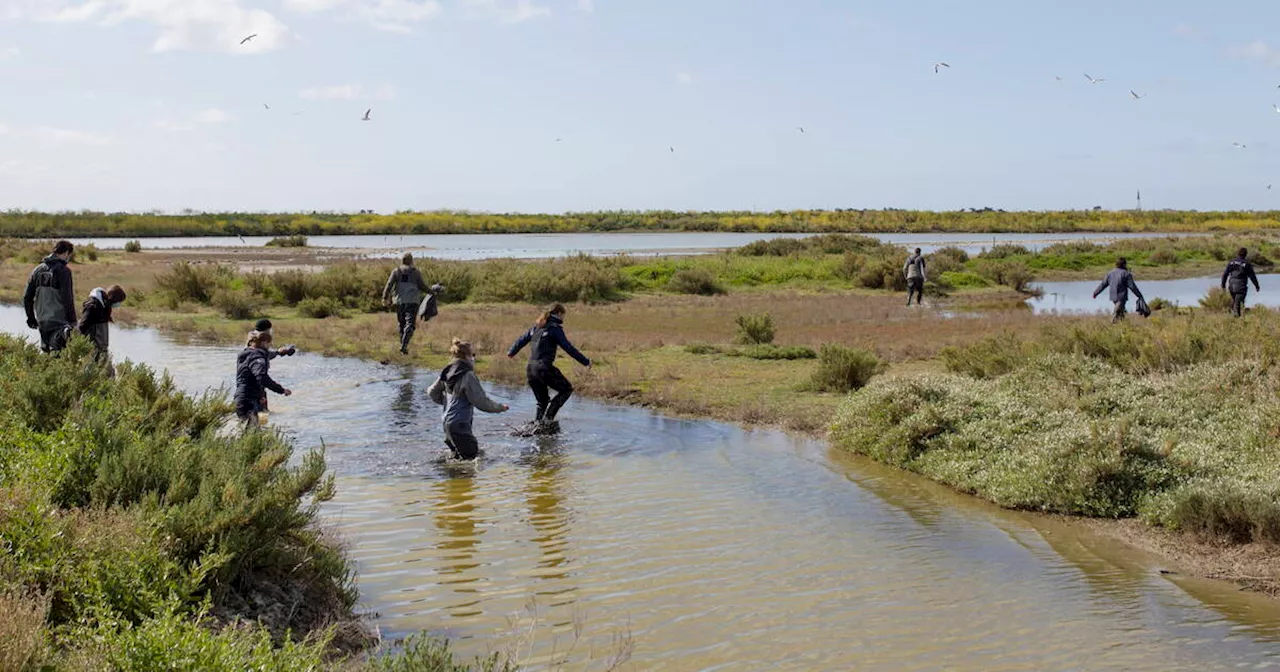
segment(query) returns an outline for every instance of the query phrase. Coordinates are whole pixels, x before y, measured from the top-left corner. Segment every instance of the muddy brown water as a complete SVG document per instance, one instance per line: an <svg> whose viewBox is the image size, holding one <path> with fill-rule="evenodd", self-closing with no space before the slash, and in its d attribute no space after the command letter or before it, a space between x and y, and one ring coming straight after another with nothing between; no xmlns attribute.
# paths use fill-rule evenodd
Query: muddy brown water
<svg viewBox="0 0 1280 672"><path fill-rule="evenodd" d="M488 454L473 469L441 466L437 411L421 393L434 374L409 368L305 354L275 361L272 373L296 394L272 401L271 425L293 436L301 447L324 444L340 489L324 516L347 543L358 568L362 604L386 636L425 630L450 637L463 655L512 649L528 668L602 669L628 637L634 652L623 669L702 670L1093 670L1248 669L1280 666L1280 605L1221 583L1161 575L1151 560L1110 541L986 505L915 477L831 449L820 442L711 422L670 419L647 411L574 399L563 413L564 434L556 440L513 439L504 425L530 415L529 394L491 385L494 395L512 401L512 417L482 416L475 426ZM230 384L236 348L176 344L148 329L116 329L111 337L116 355L167 368L179 384L192 392ZM28 335L16 308L2 307L0 326Z"/></svg>

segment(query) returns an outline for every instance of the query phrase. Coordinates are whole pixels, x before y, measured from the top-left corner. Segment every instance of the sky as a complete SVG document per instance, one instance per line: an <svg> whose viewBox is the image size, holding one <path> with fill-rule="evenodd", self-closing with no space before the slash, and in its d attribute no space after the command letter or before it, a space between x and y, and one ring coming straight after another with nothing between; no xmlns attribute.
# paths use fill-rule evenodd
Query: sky
<svg viewBox="0 0 1280 672"><path fill-rule="evenodd" d="M467 210L494 212L563 212L607 209L756 210L825 208L1026 209L1131 208L1140 189L1145 208L1280 210L1280 36L1280 4L1270 0L1103 0L865 1L805 0L0 0L0 209L148 211Z"/></svg>

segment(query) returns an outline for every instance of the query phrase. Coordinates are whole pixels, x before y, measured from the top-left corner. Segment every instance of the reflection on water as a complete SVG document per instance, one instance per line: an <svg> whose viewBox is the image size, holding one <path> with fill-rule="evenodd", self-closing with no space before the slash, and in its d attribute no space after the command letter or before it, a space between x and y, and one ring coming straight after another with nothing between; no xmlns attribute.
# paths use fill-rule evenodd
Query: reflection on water
<svg viewBox="0 0 1280 672"><path fill-rule="evenodd" d="M1077 281L1036 283L1035 287L1043 291L1042 296L1029 298L1027 302L1036 313L1081 313L1110 312L1111 306L1105 293L1094 299L1091 295L1100 283L1100 279L1092 281ZM1220 286L1220 277L1201 277L1184 279L1145 281L1137 278L1137 285L1148 300L1158 297L1181 306L1198 306L1198 302L1213 288ZM1271 276L1263 275L1259 280L1263 288L1259 293L1251 290L1246 305L1280 306L1280 292L1269 291L1268 280ZM1134 297L1130 297L1129 309L1132 313Z"/></svg>
<svg viewBox="0 0 1280 672"><path fill-rule="evenodd" d="M369 256L392 257L407 251L420 255L443 259L469 260L504 257L521 258L549 258L581 253L597 255L634 254L695 254L743 246L755 241L779 238L801 238L812 234L707 232L654 232L646 233L487 234L379 235L341 235L308 237L309 248L369 249ZM1087 240L1099 242L1131 238L1163 237L1168 234L1126 233L1016 233L994 234L958 233L872 233L866 234L892 244L921 248L927 253L943 246L955 245L973 255L997 243L1015 243L1036 251L1056 242ZM229 237L176 237L139 239L145 249L167 249L191 247L263 247L271 237ZM128 238L74 238L76 244L91 243L103 249L122 249Z"/></svg>
<svg viewBox="0 0 1280 672"><path fill-rule="evenodd" d="M1263 667L1280 663L1280 610L1276 603L1217 584L1160 576L1141 555L963 497L945 488L807 440L715 423L670 419L639 409L608 406L575 398L561 416L566 432L555 440L513 438L498 417L478 416L476 428L487 455L470 469L443 465L438 412L421 394L435 374L304 354L274 361L272 373L297 393L273 401L272 421L307 447L324 441L338 480L338 497L323 509L357 561L362 599L384 634L393 636L425 629L451 637L464 656L504 648L513 621L526 633L526 663L537 670L571 647L572 669L601 669L586 662L609 654L615 631L629 632L635 643L634 669L907 670L1201 669ZM193 390L230 382L236 349L178 346L146 330L117 330L111 341L119 354L170 367L179 384ZM533 413L525 391L495 387L495 395L511 400L515 423ZM0 326L24 333L20 310L0 307ZM581 640L570 646L581 619Z"/></svg>

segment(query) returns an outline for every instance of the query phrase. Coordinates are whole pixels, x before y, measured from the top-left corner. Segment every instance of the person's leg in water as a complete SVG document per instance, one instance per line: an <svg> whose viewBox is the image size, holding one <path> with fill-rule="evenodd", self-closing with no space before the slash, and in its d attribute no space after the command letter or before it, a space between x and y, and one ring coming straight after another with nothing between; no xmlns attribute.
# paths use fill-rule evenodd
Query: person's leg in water
<svg viewBox="0 0 1280 672"><path fill-rule="evenodd" d="M417 306L410 304L398 304L397 309L397 315L401 340L401 354L408 354L408 346L413 336L416 329L416 322Z"/></svg>
<svg viewBox="0 0 1280 672"><path fill-rule="evenodd" d="M1232 301L1231 311L1235 317L1242 317L1243 310L1247 294L1242 292L1243 293L1231 293Z"/></svg>
<svg viewBox="0 0 1280 672"><path fill-rule="evenodd" d="M557 392L556 396L550 400L546 411L543 417L543 423L548 424L554 422L559 411L572 395L574 387L556 366L548 366L543 373L542 380L547 387Z"/></svg>
<svg viewBox="0 0 1280 672"><path fill-rule="evenodd" d="M535 397L536 405L535 423L541 422L547 410L550 400L548 386L543 379L542 367L537 365L531 364L527 369L527 382Z"/></svg>
<svg viewBox="0 0 1280 672"><path fill-rule="evenodd" d="M256 403L245 401L236 403L235 412L238 420L245 431L255 430L261 427L258 413L259 409Z"/></svg>
<svg viewBox="0 0 1280 672"><path fill-rule="evenodd" d="M445 442L455 459L466 460L475 459L479 453L479 445L477 440L469 427L462 425L446 425L444 429Z"/></svg>

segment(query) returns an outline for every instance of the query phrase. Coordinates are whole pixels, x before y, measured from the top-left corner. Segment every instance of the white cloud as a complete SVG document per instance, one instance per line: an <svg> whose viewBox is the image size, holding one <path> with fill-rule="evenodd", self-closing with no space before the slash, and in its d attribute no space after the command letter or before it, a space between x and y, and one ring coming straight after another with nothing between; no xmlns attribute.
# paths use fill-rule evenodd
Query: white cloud
<svg viewBox="0 0 1280 672"><path fill-rule="evenodd" d="M360 100L378 100L382 101L394 99L397 95L394 87L388 84L382 84L370 91L366 91L361 84L345 84L341 85L314 87L300 91L299 96L304 99L315 100L339 100L343 101Z"/></svg>
<svg viewBox="0 0 1280 672"><path fill-rule="evenodd" d="M1235 57L1261 62L1272 67L1280 67L1280 52L1270 46L1261 38L1251 43L1230 48L1230 54Z"/></svg>
<svg viewBox="0 0 1280 672"><path fill-rule="evenodd" d="M677 72L675 76L677 83L683 86L689 86L694 83L694 79L693 75L687 72L681 71L682 72Z"/></svg>
<svg viewBox="0 0 1280 672"><path fill-rule="evenodd" d="M218 109L209 109L197 113L194 117L195 122L203 124L221 124L229 121L233 118L227 113Z"/></svg>
<svg viewBox="0 0 1280 672"><path fill-rule="evenodd" d="M409 32L411 24L428 20L437 16L442 10L441 4L435 0L284 0L285 7L295 12L312 13L340 10L353 19L363 21L378 29L396 32Z"/></svg>
<svg viewBox="0 0 1280 672"><path fill-rule="evenodd" d="M0 50L0 62L16 59L22 53L18 47L8 47Z"/></svg>
<svg viewBox="0 0 1280 672"><path fill-rule="evenodd" d="M36 126L25 131L25 135L46 145L55 146L75 145L94 146L104 146L112 144L116 141L113 136L85 131L45 126Z"/></svg>
<svg viewBox="0 0 1280 672"><path fill-rule="evenodd" d="M74 23L93 22L106 26L129 22L147 23L157 28L158 33L152 45L153 51L199 50L222 51L237 54L262 53L283 46L290 38L289 29L268 11L243 6L241 0L0 0L0 19ZM254 39L241 46L240 41L250 34L257 34Z"/></svg>
<svg viewBox="0 0 1280 672"><path fill-rule="evenodd" d="M578 9L585 12L594 12L595 7L594 4L594 0L578 0L577 5Z"/></svg>
<svg viewBox="0 0 1280 672"><path fill-rule="evenodd" d="M535 5L532 0L462 0L462 4L477 16L507 23L517 23L540 17L549 16L551 12L550 8Z"/></svg>

